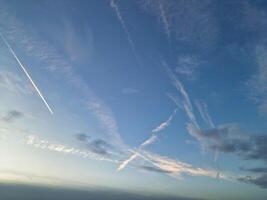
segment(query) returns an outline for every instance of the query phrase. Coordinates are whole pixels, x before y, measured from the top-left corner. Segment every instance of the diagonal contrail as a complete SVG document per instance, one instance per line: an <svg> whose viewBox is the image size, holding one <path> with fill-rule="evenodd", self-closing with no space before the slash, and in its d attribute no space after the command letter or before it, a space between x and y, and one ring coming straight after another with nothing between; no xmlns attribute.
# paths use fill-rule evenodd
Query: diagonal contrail
<svg viewBox="0 0 267 200"><path fill-rule="evenodd" d="M126 35L128 41L130 45L132 51L137 62L139 66L142 66L142 64L136 50L135 44L126 25L126 24L121 14L119 7L116 3L115 0L111 0L110 3L111 8L114 9L114 10L119 21Z"/></svg>
<svg viewBox="0 0 267 200"><path fill-rule="evenodd" d="M47 108L52 115L53 113L53 112L51 108L45 99L41 92L38 88L36 84L34 82L29 74L26 69L20 61L11 47L7 41L2 33L0 33L0 35L5 44L8 48L11 53L14 57L22 69L23 71L26 75L35 89L39 96L42 100Z"/></svg>
<svg viewBox="0 0 267 200"><path fill-rule="evenodd" d="M175 115L178 109L179 108L176 108L171 115L166 121L162 123L156 128L152 130L152 136L151 136L140 145L137 151L136 151L127 159L122 162L117 169L117 171L121 171L122 170L132 161L136 158L138 157L139 151L143 149L146 146L151 144L156 141L156 140L158 137L156 134L169 126L171 121Z"/></svg>

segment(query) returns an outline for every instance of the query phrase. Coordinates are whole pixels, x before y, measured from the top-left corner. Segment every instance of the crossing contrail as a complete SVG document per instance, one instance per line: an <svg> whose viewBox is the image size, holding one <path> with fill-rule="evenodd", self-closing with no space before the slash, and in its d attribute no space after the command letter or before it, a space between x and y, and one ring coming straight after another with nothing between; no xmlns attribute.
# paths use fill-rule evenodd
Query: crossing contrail
<svg viewBox="0 0 267 200"><path fill-rule="evenodd" d="M176 108L168 119L164 122L159 125L159 126L152 130L152 136L146 140L139 146L138 150L134 153L127 159L122 162L117 169L117 171L121 171L122 170L132 161L136 158L138 157L138 151L142 150L145 146L149 145L155 142L157 138L158 138L157 133L168 127L170 125L171 121L175 115L178 109L179 108Z"/></svg>
<svg viewBox="0 0 267 200"><path fill-rule="evenodd" d="M7 47L18 63L23 71L26 75L30 81L32 85L35 89L39 96L42 100L47 108L52 115L53 113L53 112L51 108L45 99L41 92L38 88L29 74L26 69L20 61L11 47L7 41L2 33L0 33L0 35L2 39Z"/></svg>

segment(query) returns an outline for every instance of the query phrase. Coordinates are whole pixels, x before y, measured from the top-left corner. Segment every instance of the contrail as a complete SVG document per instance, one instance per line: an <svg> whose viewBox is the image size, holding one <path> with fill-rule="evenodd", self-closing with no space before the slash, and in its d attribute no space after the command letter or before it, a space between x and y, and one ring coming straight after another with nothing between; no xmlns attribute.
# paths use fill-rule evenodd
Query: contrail
<svg viewBox="0 0 267 200"><path fill-rule="evenodd" d="M34 82L29 74L26 69L20 61L11 47L7 41L2 33L0 33L0 35L6 46L7 46L9 50L16 60L26 75L35 89L42 100L47 108L52 115L53 113L53 112L51 108L43 96L41 92L38 88L36 84Z"/></svg>
<svg viewBox="0 0 267 200"><path fill-rule="evenodd" d="M172 83L178 92L179 92L183 99L183 107L186 114L191 122L198 128L200 128L197 121L193 110L193 105L192 107L191 101L188 94L182 84L176 77L169 67L168 66L163 60L162 63L163 67L165 67L170 78Z"/></svg>
<svg viewBox="0 0 267 200"><path fill-rule="evenodd" d="M121 25L126 35L128 41L130 45L132 51L137 61L139 66L142 66L141 62L137 53L135 45L133 39L132 39L130 34L128 30L124 20L121 14L120 10L118 6L115 2L115 0L111 0L110 3L111 8L114 9L114 10Z"/></svg>
<svg viewBox="0 0 267 200"><path fill-rule="evenodd" d="M215 126L211 117L208 111L207 104L205 102L198 100L196 100L195 103L198 110L202 118L205 122L205 123L209 125L210 128L215 128Z"/></svg>
<svg viewBox="0 0 267 200"><path fill-rule="evenodd" d="M161 2L159 0L159 5L160 17L164 27L164 30L167 36L168 44L169 42L169 46L171 49L171 36L170 27L165 11Z"/></svg>
<svg viewBox="0 0 267 200"><path fill-rule="evenodd" d="M152 130L152 132L153 134L139 146L137 151L134 153L127 159L122 162L117 169L117 171L121 171L123 169L133 160L139 155L138 151L142 150L145 146L152 144L158 137L155 133L159 132L168 127L169 126L171 121L175 115L178 109L179 108L176 108L168 119L164 122L159 125L159 126Z"/></svg>

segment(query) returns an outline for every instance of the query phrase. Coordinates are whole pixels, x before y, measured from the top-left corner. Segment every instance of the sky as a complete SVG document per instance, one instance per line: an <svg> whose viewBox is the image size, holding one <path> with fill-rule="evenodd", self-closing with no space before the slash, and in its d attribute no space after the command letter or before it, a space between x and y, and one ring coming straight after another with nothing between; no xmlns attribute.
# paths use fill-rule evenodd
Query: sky
<svg viewBox="0 0 267 200"><path fill-rule="evenodd" d="M42 194L42 199L131 199L135 200L170 199L185 200L189 199L216 200L233 199L238 200L267 199L267 46L267 2L262 0L223 1L215 0L123 0L60 0L56 1L24 0L0 0L0 190L5 199L36 199L36 195Z"/></svg>

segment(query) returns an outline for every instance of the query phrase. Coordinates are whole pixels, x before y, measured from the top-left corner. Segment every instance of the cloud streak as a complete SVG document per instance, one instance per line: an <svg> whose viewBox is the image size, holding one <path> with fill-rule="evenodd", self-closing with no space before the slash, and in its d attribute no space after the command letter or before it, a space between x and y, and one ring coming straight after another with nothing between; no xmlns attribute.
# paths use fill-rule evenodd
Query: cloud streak
<svg viewBox="0 0 267 200"><path fill-rule="evenodd" d="M267 60L266 58L267 54L266 52L267 48L267 44L266 42L262 42L262 44L256 46L255 51L254 49L256 59L257 71L251 78L248 82L249 88L250 86L251 96L252 98L256 103L258 105L258 109L260 113L267 113L267 64Z"/></svg>
<svg viewBox="0 0 267 200"><path fill-rule="evenodd" d="M54 142L51 142L47 140L39 138L38 136L34 135L29 135L24 138L25 144L32 146L39 149L50 151L67 154L80 156L84 158L88 158L101 161L106 161L113 162L117 163L118 161L115 159L109 158L105 156L104 157L102 152L100 153L95 149L94 151L93 148L87 148L87 150L85 150L77 148Z"/></svg>
<svg viewBox="0 0 267 200"><path fill-rule="evenodd" d="M170 46L171 40L171 34L170 27L167 16L166 16L164 8L161 1L158 2L159 6L160 16L162 22L164 26L165 33L166 33L169 44Z"/></svg>
<svg viewBox="0 0 267 200"><path fill-rule="evenodd" d="M50 113L53 114L53 111L49 105L41 92L38 88L37 86L26 69L21 62L10 45L1 32L0 35L0 36L7 47L13 56L16 60L23 71L31 83L32 85L35 89L37 93L47 108Z"/></svg>
<svg viewBox="0 0 267 200"><path fill-rule="evenodd" d="M119 7L115 1L117 0L111 0L110 3L111 8L115 11L117 17L126 35L128 41L130 45L132 51L139 65L140 66L141 66L141 62L137 53L134 41L133 40L128 29L124 20L121 14Z"/></svg>
<svg viewBox="0 0 267 200"><path fill-rule="evenodd" d="M195 103L196 106L202 118L205 122L210 128L215 128L215 126L211 117L208 111L208 108L206 103L205 102L196 100Z"/></svg>
<svg viewBox="0 0 267 200"><path fill-rule="evenodd" d="M143 142L138 148L140 150L142 150L144 147L153 143L157 140L158 136L155 134L163 130L169 126L171 122L171 121L175 115L177 111L177 108L176 108L167 120L159 125L159 126L152 130L152 136ZM117 171L121 171L122 170L132 161L138 156L138 151L137 151L127 159L122 162L117 169Z"/></svg>
<svg viewBox="0 0 267 200"><path fill-rule="evenodd" d="M213 170L196 167L195 167L191 165L177 160L151 153L152 152L145 151L141 150L143 151L135 152L137 156L142 158L149 162L149 163L155 167L153 167L147 166L149 167L139 166L139 167L144 170L149 171L168 174L170 176L176 178L181 178L181 175L185 175L184 174L192 176L201 176L215 178L220 178L226 180L231 180L233 177L227 175L222 173L218 176L217 172Z"/></svg>
<svg viewBox="0 0 267 200"><path fill-rule="evenodd" d="M185 112L191 122L192 123L197 127L199 128L199 126L194 113L193 108L191 101L187 92L182 84L168 66L166 62L162 61L163 68L164 67L167 71L168 75L171 80L171 82L176 89L179 93L182 98L182 105ZM171 97L171 98L175 103L177 102L176 98ZM176 105L179 106L179 105L180 104Z"/></svg>

